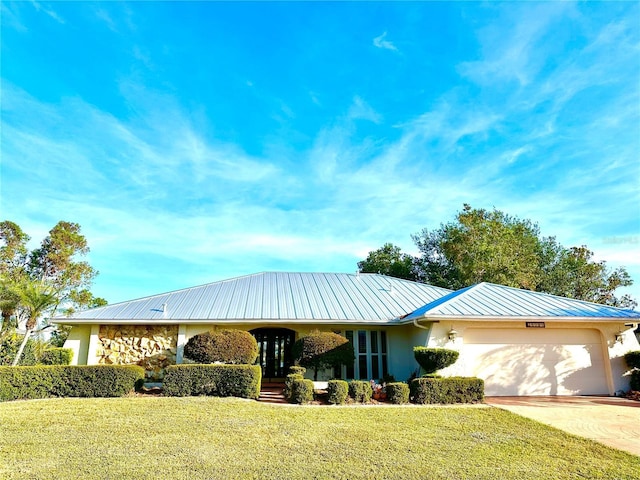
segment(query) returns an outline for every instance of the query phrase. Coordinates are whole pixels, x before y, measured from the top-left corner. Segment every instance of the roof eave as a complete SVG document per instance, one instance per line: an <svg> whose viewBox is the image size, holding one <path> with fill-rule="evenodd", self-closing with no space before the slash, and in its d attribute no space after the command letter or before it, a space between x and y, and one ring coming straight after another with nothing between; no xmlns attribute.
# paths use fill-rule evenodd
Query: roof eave
<svg viewBox="0 0 640 480"><path fill-rule="evenodd" d="M77 325L93 325L97 324L112 325L146 325L197 324L262 324L262 323L290 325L291 324L300 325L311 324L342 325L392 325L397 323L394 319L386 320L373 319L365 320L349 320L341 319L337 320L327 319L272 319L268 318L256 319L74 319L64 319L58 318L51 320L51 323L70 326Z"/></svg>
<svg viewBox="0 0 640 480"><path fill-rule="evenodd" d="M415 320L422 322L457 321L468 321L477 322L482 321L503 322L526 321L563 322L590 322L625 323L640 323L640 317L619 317L573 316L505 316L459 315L431 315L408 319L402 319L400 322L404 324L411 323Z"/></svg>

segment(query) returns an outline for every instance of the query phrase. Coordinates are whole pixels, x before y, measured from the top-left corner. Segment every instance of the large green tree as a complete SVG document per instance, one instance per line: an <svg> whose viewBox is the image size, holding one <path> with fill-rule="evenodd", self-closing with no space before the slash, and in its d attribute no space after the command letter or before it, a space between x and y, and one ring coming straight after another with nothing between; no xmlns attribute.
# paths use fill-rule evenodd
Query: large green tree
<svg viewBox="0 0 640 480"><path fill-rule="evenodd" d="M434 285L455 289L485 281L520 288L535 290L541 275L540 259L540 237L537 225L528 220L522 220L497 210L474 209L465 204L463 210L457 214L455 221L441 225L439 229L431 230L425 229L412 237L422 255L417 261L417 266L421 280Z"/></svg>
<svg viewBox="0 0 640 480"><path fill-rule="evenodd" d="M78 308L86 308L106 304L105 300L93 296L89 289L97 272L85 261L79 259L89 251L86 239L82 233L79 225L71 222L61 221L54 226L38 247L30 252L27 247L28 237L16 223L7 220L0 223L0 308L2 312L2 330L6 331L18 324L24 324L27 332L26 339L35 330L38 320L46 315L53 316L60 306L71 311ZM34 312L38 313L34 320Z"/></svg>
<svg viewBox="0 0 640 480"><path fill-rule="evenodd" d="M401 249L391 243L385 243L381 248L370 252L365 260L358 262L358 268L361 273L378 273L398 278L412 280L416 280L416 276L414 266L414 258L410 255L401 252Z"/></svg>
<svg viewBox="0 0 640 480"><path fill-rule="evenodd" d="M610 269L604 261L597 262L593 260L594 253L585 246L566 248L553 237L542 237L537 223L510 215L498 210L475 209L465 204L452 221L432 230L424 229L412 237L421 254L413 260L412 272L416 280L455 290L484 281L620 307L632 308L638 303L628 295L615 295L618 288L632 285L633 281L624 267ZM377 259L382 258L378 263L383 266L394 264L384 260L402 258L398 248L386 243L381 249L370 253L366 260L358 264L362 271L361 264L374 265Z"/></svg>

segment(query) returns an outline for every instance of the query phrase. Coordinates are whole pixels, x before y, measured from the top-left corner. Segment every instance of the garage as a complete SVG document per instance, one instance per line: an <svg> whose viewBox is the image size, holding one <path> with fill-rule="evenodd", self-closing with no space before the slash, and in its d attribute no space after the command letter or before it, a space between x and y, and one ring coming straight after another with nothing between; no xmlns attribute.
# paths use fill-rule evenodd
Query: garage
<svg viewBox="0 0 640 480"><path fill-rule="evenodd" d="M609 390L605 368L604 355L600 331L593 329L572 329L550 328L547 324L547 328L522 328L518 329L488 328L469 328L464 332L463 345L460 358L468 375L476 376L485 380L485 395L491 396L562 395L609 395Z"/></svg>

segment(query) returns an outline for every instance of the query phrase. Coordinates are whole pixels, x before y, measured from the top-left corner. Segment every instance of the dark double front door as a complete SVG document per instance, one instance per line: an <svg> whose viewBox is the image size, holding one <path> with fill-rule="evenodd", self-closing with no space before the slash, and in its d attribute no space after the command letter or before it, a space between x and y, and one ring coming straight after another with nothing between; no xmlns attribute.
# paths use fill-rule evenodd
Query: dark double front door
<svg viewBox="0 0 640 480"><path fill-rule="evenodd" d="M288 373L289 366L293 365L292 348L295 341L295 332L291 330L282 328L260 328L249 332L256 338L259 349L259 362L262 368L263 382L278 381L282 381Z"/></svg>

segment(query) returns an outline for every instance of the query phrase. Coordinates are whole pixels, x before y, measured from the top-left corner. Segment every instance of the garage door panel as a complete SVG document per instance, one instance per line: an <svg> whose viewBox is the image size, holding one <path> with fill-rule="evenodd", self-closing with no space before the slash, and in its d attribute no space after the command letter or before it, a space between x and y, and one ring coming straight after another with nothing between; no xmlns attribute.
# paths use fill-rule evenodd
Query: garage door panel
<svg viewBox="0 0 640 480"><path fill-rule="evenodd" d="M464 336L464 348L460 359L467 373L485 379L485 394L490 395L563 395L608 394L602 349L599 343L599 332L592 330L551 329L531 331L520 329L468 329Z"/></svg>

